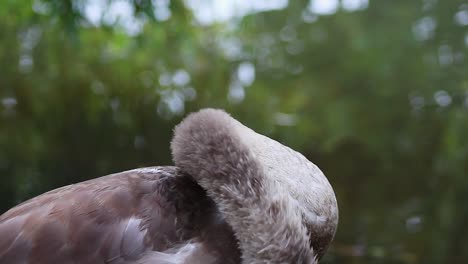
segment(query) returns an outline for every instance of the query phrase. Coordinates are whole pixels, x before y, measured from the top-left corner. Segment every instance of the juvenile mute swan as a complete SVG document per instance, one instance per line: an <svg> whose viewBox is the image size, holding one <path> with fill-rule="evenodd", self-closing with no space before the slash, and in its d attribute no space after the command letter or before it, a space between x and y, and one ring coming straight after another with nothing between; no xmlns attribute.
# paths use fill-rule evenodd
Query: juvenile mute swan
<svg viewBox="0 0 468 264"><path fill-rule="evenodd" d="M246 127L221 110L207 109L189 115L176 127L171 145L174 166L142 168L118 173L64 187L42 194L11 209L0 217L0 264L56 263L162 264L269 263L314 263L322 257L334 236L338 221L338 207L332 187L320 169L299 153Z"/></svg>

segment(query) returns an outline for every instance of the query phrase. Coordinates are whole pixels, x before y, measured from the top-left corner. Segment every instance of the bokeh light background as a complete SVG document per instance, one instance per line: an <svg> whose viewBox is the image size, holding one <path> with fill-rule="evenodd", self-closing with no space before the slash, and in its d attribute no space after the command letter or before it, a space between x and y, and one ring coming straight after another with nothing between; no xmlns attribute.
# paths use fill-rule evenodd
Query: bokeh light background
<svg viewBox="0 0 468 264"><path fill-rule="evenodd" d="M187 113L205 107L223 108L250 127L300 151L321 168L334 186L340 206L340 224L334 243L322 263L468 263L468 2L460 0L296 0L205 0L170 1L162 0L2 0L0 6L0 213L24 200L56 187L136 167L171 164L169 145L173 127Z"/></svg>

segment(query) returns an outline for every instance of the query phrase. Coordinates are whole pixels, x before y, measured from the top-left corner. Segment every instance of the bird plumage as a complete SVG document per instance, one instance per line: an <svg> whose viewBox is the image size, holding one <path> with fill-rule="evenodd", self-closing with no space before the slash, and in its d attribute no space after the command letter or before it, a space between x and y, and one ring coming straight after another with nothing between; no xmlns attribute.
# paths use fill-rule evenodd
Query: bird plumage
<svg viewBox="0 0 468 264"><path fill-rule="evenodd" d="M60 188L34 198L15 207L0 217L0 263L119 263L164 264L201 263L205 264L228 263L314 263L323 255L334 235L338 219L336 200L331 186L318 168L301 155L275 141L254 132L220 110L207 109L188 116L176 129L171 146L175 167L154 167L131 170Z"/></svg>
<svg viewBox="0 0 468 264"><path fill-rule="evenodd" d="M231 255L232 259L224 259L222 263L238 263L239 259L235 240L229 226L223 222L213 202L206 197L205 191L190 178L175 167L154 167L127 171L60 188L32 199L14 208L0 217L0 263L159 263L171 263L168 259L177 260L181 263L200 254L208 256L214 260L219 260L221 254ZM220 244L210 243L210 238L216 238Z"/></svg>

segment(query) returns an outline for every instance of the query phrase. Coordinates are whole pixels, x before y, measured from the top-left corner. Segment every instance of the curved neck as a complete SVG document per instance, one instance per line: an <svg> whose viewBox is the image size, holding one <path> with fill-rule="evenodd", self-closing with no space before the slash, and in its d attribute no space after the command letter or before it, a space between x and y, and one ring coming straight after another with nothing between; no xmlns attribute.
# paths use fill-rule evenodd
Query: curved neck
<svg viewBox="0 0 468 264"><path fill-rule="evenodd" d="M211 110L205 110L189 117L177 127L171 146L174 159L176 165L193 177L207 192L217 205L228 223L232 228L238 240L242 255L243 263L315 263L314 252L310 246L308 232L302 222L302 215L296 210L295 203L288 193L283 191L276 182L270 179L251 151L243 144L235 130L234 125L229 116L222 112Z"/></svg>

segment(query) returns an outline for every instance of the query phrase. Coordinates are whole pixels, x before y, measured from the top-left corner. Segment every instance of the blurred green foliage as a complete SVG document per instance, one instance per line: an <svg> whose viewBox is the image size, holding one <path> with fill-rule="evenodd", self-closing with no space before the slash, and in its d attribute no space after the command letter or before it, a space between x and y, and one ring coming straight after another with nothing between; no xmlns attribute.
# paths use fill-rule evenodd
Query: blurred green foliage
<svg viewBox="0 0 468 264"><path fill-rule="evenodd" d="M128 4L133 29L118 19L106 19L105 15L93 22L86 12L91 0L3 0L0 6L0 213L21 201L56 187L140 166L171 164L169 145L173 127L185 113L205 107L224 108L247 125L300 151L321 167L335 188L341 211L339 228L334 244L323 263L468 263L468 4L462 0L387 1L375 0L356 10L339 9L328 15L315 14L309 1L292 1L283 9L252 13L223 22L199 23L194 14L198 7L188 7L181 1L114 1ZM113 1L103 1L110 7Z"/></svg>

